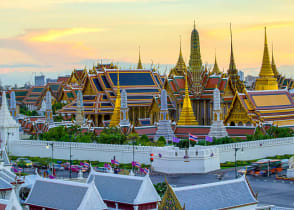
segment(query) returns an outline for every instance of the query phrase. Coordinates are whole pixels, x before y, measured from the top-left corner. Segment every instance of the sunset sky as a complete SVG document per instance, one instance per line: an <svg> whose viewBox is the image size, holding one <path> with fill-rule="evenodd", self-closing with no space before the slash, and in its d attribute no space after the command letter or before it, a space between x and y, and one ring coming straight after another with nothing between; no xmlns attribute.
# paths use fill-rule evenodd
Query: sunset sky
<svg viewBox="0 0 294 210"><path fill-rule="evenodd" d="M3 84L23 84L28 81L32 81L32 72L43 73L49 77L67 74L74 68L89 67L98 60L112 61L125 66L134 66L138 59L138 46L141 46L142 61L146 67L150 67L150 63L159 64L162 69L166 68L164 64L175 64L179 53L179 36L182 37L183 55L187 63L189 57L190 43L190 36L194 19L200 35L201 51L203 63L213 64L215 49L220 69L227 70L229 61L229 23L232 23L235 60L239 70L243 70L247 74L257 74L261 65L264 36L264 26L267 26L269 44L274 44L275 60L279 70L288 76L294 76L294 12L294 0L165 0L8 0L0 2L0 23L1 27L0 38L0 78Z"/></svg>

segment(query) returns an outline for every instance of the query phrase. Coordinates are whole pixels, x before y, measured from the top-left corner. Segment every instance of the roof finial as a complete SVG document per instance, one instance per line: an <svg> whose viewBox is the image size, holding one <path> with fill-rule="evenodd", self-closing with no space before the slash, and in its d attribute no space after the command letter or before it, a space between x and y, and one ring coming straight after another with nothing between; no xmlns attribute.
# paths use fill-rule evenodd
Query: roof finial
<svg viewBox="0 0 294 210"><path fill-rule="evenodd" d="M182 55L181 42L181 35L179 36L180 40L180 55Z"/></svg>
<svg viewBox="0 0 294 210"><path fill-rule="evenodd" d="M139 47L139 58L138 62L137 69L143 69L142 62L141 61L140 48L140 44Z"/></svg>
<svg viewBox="0 0 294 210"><path fill-rule="evenodd" d="M196 30L195 18L194 21L194 30Z"/></svg>

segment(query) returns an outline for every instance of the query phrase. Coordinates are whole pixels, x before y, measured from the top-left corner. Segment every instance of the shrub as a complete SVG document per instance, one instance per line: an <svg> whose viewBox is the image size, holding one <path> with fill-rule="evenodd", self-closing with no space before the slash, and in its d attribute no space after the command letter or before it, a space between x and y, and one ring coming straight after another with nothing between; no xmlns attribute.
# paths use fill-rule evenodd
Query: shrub
<svg viewBox="0 0 294 210"><path fill-rule="evenodd" d="M162 136L160 137L159 137L158 141L156 143L157 146L165 146L166 144L166 139Z"/></svg>

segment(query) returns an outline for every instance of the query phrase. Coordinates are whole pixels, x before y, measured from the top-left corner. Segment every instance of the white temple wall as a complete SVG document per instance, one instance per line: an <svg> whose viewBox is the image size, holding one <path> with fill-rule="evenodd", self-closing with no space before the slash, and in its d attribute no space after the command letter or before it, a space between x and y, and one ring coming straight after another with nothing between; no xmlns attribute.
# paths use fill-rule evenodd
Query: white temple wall
<svg viewBox="0 0 294 210"><path fill-rule="evenodd" d="M294 154L294 137L289 137L285 138L281 138L265 140L254 141L238 143L220 145L216 145L216 146L219 150L220 154L220 162L222 163L228 161L232 162L235 161L235 149L233 148L239 148L241 149L237 151L237 160L248 160L259 159L271 156L281 155L288 154ZM243 147L243 152L242 150Z"/></svg>
<svg viewBox="0 0 294 210"><path fill-rule="evenodd" d="M234 155L235 151L234 148L243 148L243 151L239 150L237 152L237 160L248 160L264 158L263 157L287 154L294 154L294 137L285 138L255 141L240 143L220 145L211 146L207 146L207 148L217 148L219 152L219 162L234 161ZM118 161L122 163L130 163L132 160L133 151L131 145L112 145L102 144L82 143L54 142L54 158L65 159L69 159L70 143L72 146L72 151L73 159L96 161L96 160L104 162L109 161L115 156ZM46 149L47 141L25 140L20 140L18 141L10 141L8 148L10 154L17 156L28 156L51 157L51 149ZM146 164L150 164L150 154L156 149L162 149L162 158L166 158L166 156L172 157L175 151L167 148L162 148L143 146L135 146L135 160ZM184 150L179 150L178 157L184 157ZM189 157L194 157L195 149L193 148L189 154ZM207 165L203 166L199 163L200 167L207 168ZM205 164L210 165L209 161L205 161ZM188 164L190 162L184 162Z"/></svg>

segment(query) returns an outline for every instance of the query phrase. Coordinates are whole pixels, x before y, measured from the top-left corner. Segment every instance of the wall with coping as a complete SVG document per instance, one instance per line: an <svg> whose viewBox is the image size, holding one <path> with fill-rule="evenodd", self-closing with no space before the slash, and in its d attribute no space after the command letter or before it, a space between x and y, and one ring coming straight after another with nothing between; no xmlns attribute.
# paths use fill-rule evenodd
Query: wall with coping
<svg viewBox="0 0 294 210"><path fill-rule="evenodd" d="M234 161L235 148L241 148L237 152L237 160L248 160L264 158L263 157L287 154L294 154L294 137L290 137L286 138L283 138L245 142L221 145L207 146L199 146L191 148L188 154L189 159L195 158L196 162L200 157L205 160L203 164L213 164L208 161L213 150L215 155L218 155L219 161L222 163L228 161ZM77 159L84 160L108 162L115 157L121 163L129 163L132 161L133 153L133 149L132 145L114 145L106 144L84 143L53 142L54 146L53 154L54 158L63 159L69 159L70 147L71 147L73 160ZM52 143L47 141L25 140L19 140L17 141L9 141L8 151L11 155L20 156L28 156L51 157L52 150L46 148L47 143ZM185 150L181 150L173 147L161 147L139 146L134 146L135 154L135 160L145 164L150 164L150 153L155 153L155 160L161 161L158 159L158 153L162 154L161 160L163 160L167 158L174 161L181 161L182 164L185 154ZM201 155L202 151L206 151L208 153ZM195 156L197 149L199 156ZM177 152L178 157L175 157L175 152ZM187 166L190 162L184 162Z"/></svg>
<svg viewBox="0 0 294 210"><path fill-rule="evenodd" d="M155 148L152 151L154 155L154 161L152 165L154 170L158 172L169 174L174 174L197 173L205 173L216 170L220 169L220 162L218 148L214 147L196 146L198 147L193 147L188 150L184 149L180 149L175 147Z"/></svg>
<svg viewBox="0 0 294 210"><path fill-rule="evenodd" d="M264 140L236 143L220 145L215 145L215 147L219 149L220 155L220 162L222 163L227 161L231 161L231 162L235 161L235 148L241 148L237 151L236 156L237 160L248 160L259 159L271 156L281 155L288 154L294 154L294 137L287 137L285 138L280 138Z"/></svg>

